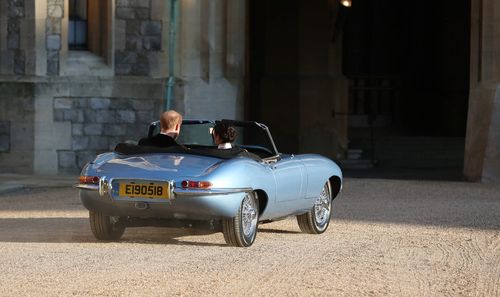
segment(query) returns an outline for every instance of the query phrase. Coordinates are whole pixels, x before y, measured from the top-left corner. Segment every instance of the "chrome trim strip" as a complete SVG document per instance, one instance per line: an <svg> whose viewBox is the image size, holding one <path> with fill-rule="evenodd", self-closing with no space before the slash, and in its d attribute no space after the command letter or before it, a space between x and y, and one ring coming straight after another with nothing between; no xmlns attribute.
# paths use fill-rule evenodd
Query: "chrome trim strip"
<svg viewBox="0 0 500 297"><path fill-rule="evenodd" d="M184 196L188 196L211 195L226 195L236 193L247 193L252 191L252 189L250 188L219 188L205 189L175 188L173 192L174 192L175 195Z"/></svg>
<svg viewBox="0 0 500 297"><path fill-rule="evenodd" d="M88 184L76 184L72 187L84 190L90 190L97 191L99 190L99 186L98 185Z"/></svg>

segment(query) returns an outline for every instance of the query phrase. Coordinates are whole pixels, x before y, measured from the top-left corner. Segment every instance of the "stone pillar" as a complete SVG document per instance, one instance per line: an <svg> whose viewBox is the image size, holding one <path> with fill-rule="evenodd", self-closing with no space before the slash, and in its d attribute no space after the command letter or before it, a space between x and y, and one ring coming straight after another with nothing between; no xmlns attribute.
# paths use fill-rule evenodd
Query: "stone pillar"
<svg viewBox="0 0 500 297"><path fill-rule="evenodd" d="M7 65L8 61L7 40L7 10L8 2L6 1L0 1L0 74L4 74L8 73L8 69Z"/></svg>
<svg viewBox="0 0 500 297"><path fill-rule="evenodd" d="M64 0L47 0L47 8L46 31L46 38L47 60L47 75L59 75L60 71L60 63L61 59L60 54L62 47L62 20L64 16Z"/></svg>
<svg viewBox="0 0 500 297"><path fill-rule="evenodd" d="M154 67L152 64L158 62L158 52L165 46L162 39L163 23L157 12L152 13L152 9L161 9L161 5L156 1L136 1L116 0L115 16L117 26L116 30L115 69L115 75L150 76ZM158 74L158 69L155 69L154 73Z"/></svg>
<svg viewBox="0 0 500 297"><path fill-rule="evenodd" d="M180 1L180 21L178 43L179 55L176 55L179 69L178 73L182 86L177 88L175 95L175 103L174 107L184 113L186 117L215 119L220 118L231 118L242 119L243 117L245 25L245 0L215 0L211 1L195 0Z"/></svg>
<svg viewBox="0 0 500 297"><path fill-rule="evenodd" d="M6 22L6 50L2 55L6 55L6 60L4 60L5 67L4 69L6 74L24 75L26 72L26 54L25 49L23 46L22 38L26 32L25 31L27 28L24 23L25 15L25 0L10 0L8 1L2 1L2 11L7 11Z"/></svg>
<svg viewBox="0 0 500 297"><path fill-rule="evenodd" d="M47 72L47 56L46 39L47 17L47 1L38 1L34 0L35 26L35 51L34 55L36 60L35 70L36 76L45 76Z"/></svg>
<svg viewBox="0 0 500 297"><path fill-rule="evenodd" d="M470 72L470 91L464 162L464 177L471 181L500 181L500 159L499 148L500 138L499 125L500 101L499 97L500 87L500 2L493 0L472 0L471 5L471 49Z"/></svg>

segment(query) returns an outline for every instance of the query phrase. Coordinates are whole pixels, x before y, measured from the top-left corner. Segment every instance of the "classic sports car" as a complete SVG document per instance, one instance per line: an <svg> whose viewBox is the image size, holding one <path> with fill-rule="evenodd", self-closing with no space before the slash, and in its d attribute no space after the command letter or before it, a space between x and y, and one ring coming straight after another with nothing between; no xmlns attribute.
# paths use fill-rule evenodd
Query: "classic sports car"
<svg viewBox="0 0 500 297"><path fill-rule="evenodd" d="M340 168L331 160L316 154L295 155L278 153L268 128L261 123L226 120L237 129L238 135L235 145L244 148L243 154L230 155L212 145L211 129L216 122L203 120L184 120L179 140L185 147L154 148L122 143L112 152L102 154L83 168L77 185L82 203L89 211L91 230L96 238L102 240L119 240L127 227L154 226L206 228L212 231L222 231L227 245L249 247L255 240L259 223L269 222L295 215L301 230L306 233L321 234L327 229L331 217L332 201L342 189L342 174ZM149 136L158 133L159 125L157 121L149 127Z"/></svg>

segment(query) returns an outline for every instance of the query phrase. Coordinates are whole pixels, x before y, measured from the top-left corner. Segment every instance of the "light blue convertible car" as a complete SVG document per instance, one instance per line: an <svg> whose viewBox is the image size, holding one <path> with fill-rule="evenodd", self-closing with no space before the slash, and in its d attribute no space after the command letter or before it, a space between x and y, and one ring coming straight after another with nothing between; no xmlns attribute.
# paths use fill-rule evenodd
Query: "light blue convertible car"
<svg viewBox="0 0 500 297"><path fill-rule="evenodd" d="M282 219L292 215L297 217L298 224L303 233L322 234L328 227L331 215L332 201L342 190L342 174L340 168L330 159L314 154L293 155L278 153L268 128L261 123L226 120L237 129L238 135L235 145L244 149L244 154L225 154L212 145L211 130L216 121L196 120L184 120L178 141L186 147L153 148L120 143L113 152L102 154L83 168L77 185L82 203L89 211L91 230L96 238L102 240L119 240L127 227L154 226L203 228L216 232L222 231L227 244L246 248L254 243L259 224ZM155 122L150 125L149 136L158 133L159 124Z"/></svg>

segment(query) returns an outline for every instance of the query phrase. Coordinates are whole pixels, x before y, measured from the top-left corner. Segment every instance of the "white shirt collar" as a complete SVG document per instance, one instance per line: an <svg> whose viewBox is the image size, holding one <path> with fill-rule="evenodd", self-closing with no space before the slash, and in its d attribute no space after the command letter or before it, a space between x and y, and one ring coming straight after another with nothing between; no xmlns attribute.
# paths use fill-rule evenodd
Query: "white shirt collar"
<svg viewBox="0 0 500 297"><path fill-rule="evenodd" d="M232 147L231 143L223 143L218 145L218 149L231 149Z"/></svg>

